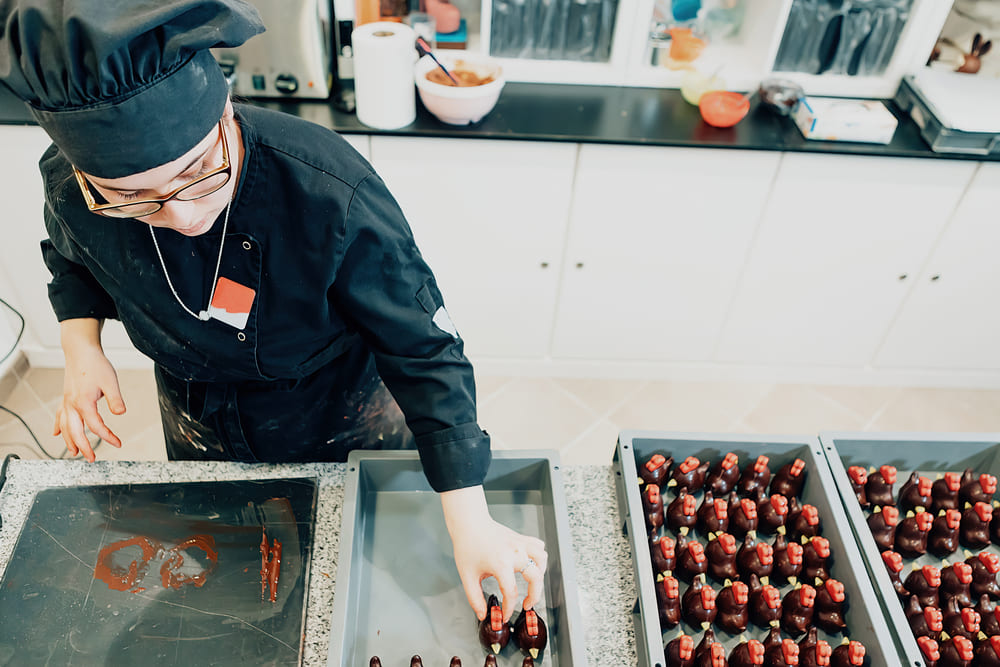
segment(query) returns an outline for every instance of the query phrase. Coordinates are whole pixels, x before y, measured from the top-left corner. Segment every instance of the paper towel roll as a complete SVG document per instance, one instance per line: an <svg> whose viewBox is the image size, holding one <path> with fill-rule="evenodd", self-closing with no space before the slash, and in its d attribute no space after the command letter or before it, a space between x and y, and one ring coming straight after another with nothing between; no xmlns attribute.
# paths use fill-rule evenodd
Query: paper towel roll
<svg viewBox="0 0 1000 667"><path fill-rule="evenodd" d="M363 25L353 31L352 40L354 63L356 108L358 120L364 124L377 129L396 129L412 123L416 116L413 66L417 56L414 30L405 24L390 22L376 22Z"/></svg>

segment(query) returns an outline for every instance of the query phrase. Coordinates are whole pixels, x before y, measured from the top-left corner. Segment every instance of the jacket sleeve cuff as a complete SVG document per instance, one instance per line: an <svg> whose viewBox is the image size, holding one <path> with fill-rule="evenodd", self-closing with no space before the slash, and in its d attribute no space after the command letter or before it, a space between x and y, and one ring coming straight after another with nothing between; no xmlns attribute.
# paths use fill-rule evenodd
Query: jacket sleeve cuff
<svg viewBox="0 0 1000 667"><path fill-rule="evenodd" d="M483 484L491 461L490 436L475 423L469 423L417 436L416 442L424 472L432 488L439 493Z"/></svg>

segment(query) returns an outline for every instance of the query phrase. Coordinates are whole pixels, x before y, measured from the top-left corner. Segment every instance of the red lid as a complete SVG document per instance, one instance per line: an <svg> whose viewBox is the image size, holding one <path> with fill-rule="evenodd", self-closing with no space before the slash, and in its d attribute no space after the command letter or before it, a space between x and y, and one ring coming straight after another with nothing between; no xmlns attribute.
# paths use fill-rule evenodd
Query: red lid
<svg viewBox="0 0 1000 667"><path fill-rule="evenodd" d="M991 637L990 636L989 641L995 653L1000 657L1000 635L995 635Z"/></svg>
<svg viewBox="0 0 1000 667"><path fill-rule="evenodd" d="M700 589L700 593L702 605L705 610L711 610L715 608L716 593L711 587L706 585Z"/></svg>
<svg viewBox="0 0 1000 667"><path fill-rule="evenodd" d="M737 551L737 544L734 536L727 533L722 533L717 538L726 553L731 555Z"/></svg>
<svg viewBox="0 0 1000 667"><path fill-rule="evenodd" d="M830 659L832 655L832 647L824 640L819 640L816 646L816 662L819 667L828 667L830 664Z"/></svg>
<svg viewBox="0 0 1000 667"><path fill-rule="evenodd" d="M769 457L761 455L756 460L754 466L754 471L758 473L764 472L767 468Z"/></svg>
<svg viewBox="0 0 1000 667"><path fill-rule="evenodd" d="M781 600L779 591L773 586L769 585L765 585L762 590L762 596L765 603L769 608L773 610L777 609L780 605Z"/></svg>
<svg viewBox="0 0 1000 667"><path fill-rule="evenodd" d="M949 490L956 493L960 488L961 480L960 474L955 472L947 472L944 476L945 481Z"/></svg>
<svg viewBox="0 0 1000 667"><path fill-rule="evenodd" d="M903 567L903 563L901 555L899 553L892 551L886 551L881 553L883 560L890 570L897 573L901 571Z"/></svg>
<svg viewBox="0 0 1000 667"><path fill-rule="evenodd" d="M866 651L864 646L860 642L854 641L849 642L848 655L851 664L858 666L863 664Z"/></svg>
<svg viewBox="0 0 1000 667"><path fill-rule="evenodd" d="M675 557L675 542L672 538L664 536L665 537L660 538L659 545L662 556L666 559L670 559Z"/></svg>
<svg viewBox="0 0 1000 667"><path fill-rule="evenodd" d="M940 569L930 565L925 565L920 569L928 585L935 587L940 586Z"/></svg>
<svg viewBox="0 0 1000 667"><path fill-rule="evenodd" d="M717 519L721 521L727 519L728 515L728 503L722 498L713 500L713 506Z"/></svg>
<svg viewBox="0 0 1000 667"><path fill-rule="evenodd" d="M706 560L703 546L698 542L693 541L689 543L688 548L690 554L694 561L700 564Z"/></svg>
<svg viewBox="0 0 1000 667"><path fill-rule="evenodd" d="M799 661L799 649L796 643L790 639L784 639L782 642L782 654L786 665L793 666L797 666Z"/></svg>
<svg viewBox="0 0 1000 667"><path fill-rule="evenodd" d="M968 584L972 582L972 570L971 566L963 562L959 562L952 565L952 570L961 583Z"/></svg>
<svg viewBox="0 0 1000 667"><path fill-rule="evenodd" d="M979 560L991 574L996 574L1000 569L1000 556L993 553L983 551L978 556Z"/></svg>
<svg viewBox="0 0 1000 667"><path fill-rule="evenodd" d="M796 543L790 543L787 547L786 552L790 564L794 565L798 565L802 563L804 550L802 546Z"/></svg>
<svg viewBox="0 0 1000 667"><path fill-rule="evenodd" d="M920 477L918 481L918 490L920 495L925 497L931 494L932 485L932 481L928 478L924 477Z"/></svg>
<svg viewBox="0 0 1000 667"><path fill-rule="evenodd" d="M665 596L669 599L675 599L679 597L679 583L677 579L671 576L668 576L663 579L662 585Z"/></svg>
<svg viewBox="0 0 1000 667"><path fill-rule="evenodd" d="M762 643L752 638L748 643L748 648L750 657L754 665L762 665L764 660L764 655L765 649Z"/></svg>
<svg viewBox="0 0 1000 667"><path fill-rule="evenodd" d="M819 518L818 509L814 506L807 504L802 507L802 516L804 516L809 525L814 526L819 523Z"/></svg>
<svg viewBox="0 0 1000 667"><path fill-rule="evenodd" d="M897 470L894 466L888 465L882 465L879 470L884 482L887 484L893 484L896 482Z"/></svg>
<svg viewBox="0 0 1000 667"><path fill-rule="evenodd" d="M941 658L937 641L929 637L923 636L916 639L922 652L928 660L936 662Z"/></svg>
<svg viewBox="0 0 1000 667"><path fill-rule="evenodd" d="M652 472L663 465L666 460L664 456L660 454L655 454L646 462L645 466L648 471Z"/></svg>
<svg viewBox="0 0 1000 667"><path fill-rule="evenodd" d="M988 522L992 520L993 509L990 505L984 502L977 502L974 506L974 510L982 522Z"/></svg>
<svg viewBox="0 0 1000 667"><path fill-rule="evenodd" d="M739 604L747 604L748 600L749 588L747 584L738 581L731 584L731 587L735 601Z"/></svg>
<svg viewBox="0 0 1000 667"><path fill-rule="evenodd" d="M649 484L651 485L647 485L646 490L647 500L649 504L654 505L661 501L660 491L658 486L654 484Z"/></svg>
<svg viewBox="0 0 1000 667"><path fill-rule="evenodd" d="M961 512L956 509L950 509L946 511L945 517L947 525L950 529L955 529L959 528L961 519Z"/></svg>
<svg viewBox="0 0 1000 667"><path fill-rule="evenodd" d="M997 477L987 474L980 474L980 485L983 491L990 494L995 493L997 488Z"/></svg>
<svg viewBox="0 0 1000 667"><path fill-rule="evenodd" d="M745 498L740 501L741 508L744 514L747 518L752 520L757 518L757 511L756 504L751 499Z"/></svg>
<svg viewBox="0 0 1000 667"><path fill-rule="evenodd" d="M756 545L757 557L762 565L770 565L773 561L773 549L769 544L761 542Z"/></svg>
<svg viewBox="0 0 1000 667"><path fill-rule="evenodd" d="M694 641L690 636L684 635L679 636L679 657L683 660L689 660L693 657Z"/></svg>
<svg viewBox="0 0 1000 667"><path fill-rule="evenodd" d="M679 467L680 472L686 474L697 468L700 464L700 461L696 457L690 456L683 461Z"/></svg>
<svg viewBox="0 0 1000 667"><path fill-rule="evenodd" d="M770 503L775 513L782 517L788 514L788 502L786 496L779 494L773 494L770 499Z"/></svg>
<svg viewBox="0 0 1000 667"><path fill-rule="evenodd" d="M892 506L884 506L881 513L886 526L894 526L897 524L899 513L897 508Z"/></svg>
<svg viewBox="0 0 1000 667"><path fill-rule="evenodd" d="M964 626L967 631L973 634L977 634L980 629L981 618L980 614L971 608L962 608L961 613L962 621Z"/></svg>
<svg viewBox="0 0 1000 667"><path fill-rule="evenodd" d="M968 638L961 636L955 636L952 640L961 660L969 661L973 659L974 651L972 642Z"/></svg>
<svg viewBox="0 0 1000 667"><path fill-rule="evenodd" d="M730 470L734 466L738 464L738 456L731 452L726 454L721 464L722 469L726 470Z"/></svg>
<svg viewBox="0 0 1000 667"><path fill-rule="evenodd" d="M868 478L867 471L862 466L852 466L848 468L848 474L853 482L858 485L862 485L866 484Z"/></svg>
<svg viewBox="0 0 1000 667"><path fill-rule="evenodd" d="M828 558L830 555L830 542L825 538L817 536L810 539L810 541L817 555L823 558Z"/></svg>
<svg viewBox="0 0 1000 667"><path fill-rule="evenodd" d="M791 476L795 477L799 476L804 469L806 463L801 459L796 459L793 463L790 469Z"/></svg>
<svg viewBox="0 0 1000 667"><path fill-rule="evenodd" d="M828 579L824 584L827 591L831 598L836 602L843 602L845 598L845 591L843 583L840 582L834 579Z"/></svg>
<svg viewBox="0 0 1000 667"><path fill-rule="evenodd" d="M804 607L809 608L814 606L816 591L812 586L805 584L799 590L799 602Z"/></svg>
<svg viewBox="0 0 1000 667"><path fill-rule="evenodd" d="M925 607L923 611L924 617L929 630L933 632L940 632L943 628L943 615L939 608L933 607Z"/></svg>
<svg viewBox="0 0 1000 667"><path fill-rule="evenodd" d="M928 512L918 512L915 517L915 521L918 529L925 532L931 529L933 522L933 516Z"/></svg>

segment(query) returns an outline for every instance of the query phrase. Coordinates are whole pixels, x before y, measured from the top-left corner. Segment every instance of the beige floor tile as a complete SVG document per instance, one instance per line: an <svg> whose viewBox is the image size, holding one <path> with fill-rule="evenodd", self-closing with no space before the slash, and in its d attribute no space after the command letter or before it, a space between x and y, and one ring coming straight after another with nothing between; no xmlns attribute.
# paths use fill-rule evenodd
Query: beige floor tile
<svg viewBox="0 0 1000 667"><path fill-rule="evenodd" d="M121 461L166 461L167 458L162 428L159 423L123 441L123 445L120 449L103 444L101 449L98 453L98 460Z"/></svg>
<svg viewBox="0 0 1000 667"><path fill-rule="evenodd" d="M126 411L125 415L115 416L108 411L106 401L101 401L100 410L110 428L126 443L137 435L151 428L160 428L160 417L158 405L158 397L152 370L134 370L118 372L119 386L126 404Z"/></svg>
<svg viewBox="0 0 1000 667"><path fill-rule="evenodd" d="M611 465L620 430L617 425L607 420L601 419L593 425L591 429L577 439L560 450L560 458L565 465Z"/></svg>
<svg viewBox="0 0 1000 667"><path fill-rule="evenodd" d="M0 462L7 454L16 454L22 460L37 460L42 458L41 454L32 446L24 443L14 443L6 442L2 436L0 436Z"/></svg>
<svg viewBox="0 0 1000 667"><path fill-rule="evenodd" d="M861 416L825 395L806 385L776 385L742 421L753 429L755 433L796 434L815 434L822 430L860 430L867 424L869 418Z"/></svg>
<svg viewBox="0 0 1000 667"><path fill-rule="evenodd" d="M614 409L620 406L632 396L640 393L646 383L641 381L593 379L585 378L556 378L556 383L575 396L596 414L608 414Z"/></svg>
<svg viewBox="0 0 1000 667"><path fill-rule="evenodd" d="M650 382L624 405L612 412L608 418L623 429L642 429L684 431L730 431L732 426L752 410L772 387L768 384L742 383Z"/></svg>
<svg viewBox="0 0 1000 667"><path fill-rule="evenodd" d="M903 390L898 387L874 387L823 385L821 386L810 386L814 391L827 397L865 419L867 423L888 405Z"/></svg>
<svg viewBox="0 0 1000 667"><path fill-rule="evenodd" d="M31 385L37 395L46 403L54 399L61 397L63 393L63 387L64 373L63 369L35 368L31 368L24 377L24 381Z"/></svg>
<svg viewBox="0 0 1000 667"><path fill-rule="evenodd" d="M875 431L952 431L975 432L1000 432L1000 392L987 390L909 388L902 390L868 426L866 430Z"/></svg>
<svg viewBox="0 0 1000 667"><path fill-rule="evenodd" d="M488 400L504 387L508 383L511 381L511 377L503 376L480 375L476 373L476 386L477 404L480 404Z"/></svg>
<svg viewBox="0 0 1000 667"><path fill-rule="evenodd" d="M479 407L479 424L498 439L497 447L508 449L560 449L577 438L596 421L596 416L549 378L518 378L505 385L497 394Z"/></svg>

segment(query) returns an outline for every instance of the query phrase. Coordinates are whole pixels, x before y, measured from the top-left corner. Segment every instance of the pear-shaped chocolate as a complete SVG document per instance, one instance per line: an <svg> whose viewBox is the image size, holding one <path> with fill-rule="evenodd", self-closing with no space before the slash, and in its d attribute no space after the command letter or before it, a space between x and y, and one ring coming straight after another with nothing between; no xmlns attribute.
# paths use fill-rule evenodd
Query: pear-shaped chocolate
<svg viewBox="0 0 1000 667"><path fill-rule="evenodd" d="M539 654L543 651L547 644L547 629L545 623L534 609L523 610L515 621L513 627L513 635L515 643L523 653L530 655L534 659L538 659Z"/></svg>
<svg viewBox="0 0 1000 667"><path fill-rule="evenodd" d="M504 622L502 609L496 595L490 595L488 602L488 609L485 618L480 622L479 633L479 640L485 649L495 654L499 654L509 641L511 636L511 629L509 624Z"/></svg>

